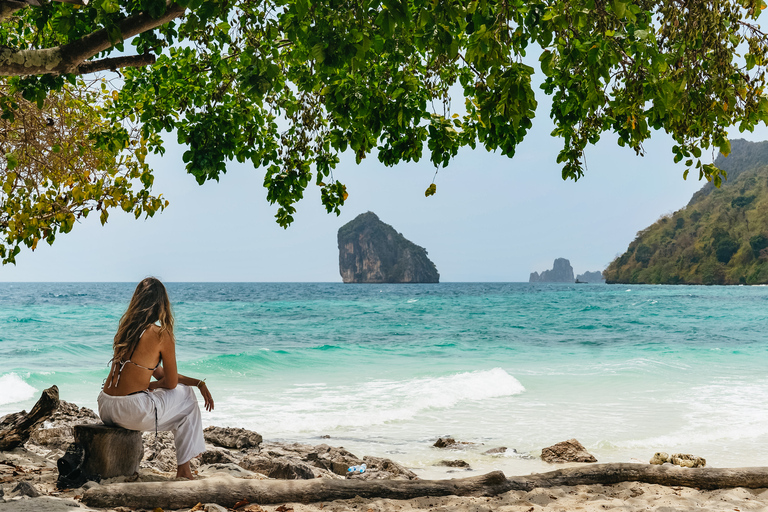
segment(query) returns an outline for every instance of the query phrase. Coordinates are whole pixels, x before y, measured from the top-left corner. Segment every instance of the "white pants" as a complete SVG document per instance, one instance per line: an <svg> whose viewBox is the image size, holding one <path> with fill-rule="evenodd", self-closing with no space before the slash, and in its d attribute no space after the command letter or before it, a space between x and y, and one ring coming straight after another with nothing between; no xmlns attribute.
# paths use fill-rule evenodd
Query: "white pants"
<svg viewBox="0 0 768 512"><path fill-rule="evenodd" d="M124 396L111 396L101 392L97 399L100 419L107 425L113 425L139 431L173 431L178 466L182 465L206 450L203 435L200 410L193 389L179 383L175 389L160 388L152 391Z"/></svg>

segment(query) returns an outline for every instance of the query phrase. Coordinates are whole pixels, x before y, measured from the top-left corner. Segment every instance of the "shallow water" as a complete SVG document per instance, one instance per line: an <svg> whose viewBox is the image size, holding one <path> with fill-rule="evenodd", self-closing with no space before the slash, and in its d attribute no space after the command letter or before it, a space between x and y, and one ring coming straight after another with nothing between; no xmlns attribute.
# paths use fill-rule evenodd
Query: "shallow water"
<svg viewBox="0 0 768 512"><path fill-rule="evenodd" d="M175 310L179 365L181 373L206 378L216 400L216 411L202 414L206 424L252 428L268 439L341 445L355 453L390 457L411 467L424 477L458 476L432 464L443 459L464 458L476 472L498 469L514 475L549 469L547 464L522 457L556 442L576 437L602 462L649 459L655 451L688 452L705 457L714 466L768 466L768 344L764 337L768 307L768 287L720 287L526 284L348 285L339 284L170 283L168 287ZM93 408L111 353L111 339L135 285L100 283L74 284L0 283L0 415L30 407L44 388L57 383L63 399ZM446 435L475 444L460 451L444 451L430 447L437 437ZM504 456L483 455L482 451L499 446L511 448Z"/></svg>

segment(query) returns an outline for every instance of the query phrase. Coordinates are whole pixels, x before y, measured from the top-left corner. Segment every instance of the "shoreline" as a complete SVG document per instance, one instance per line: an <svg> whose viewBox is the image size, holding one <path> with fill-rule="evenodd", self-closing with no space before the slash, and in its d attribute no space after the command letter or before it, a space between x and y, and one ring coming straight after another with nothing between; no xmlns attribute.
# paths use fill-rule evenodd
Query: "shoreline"
<svg viewBox="0 0 768 512"><path fill-rule="evenodd" d="M297 512L360 510L364 512L401 512L435 510L445 511L496 510L515 512L570 510L596 511L617 508L624 510L690 510L696 508L711 510L768 510L768 489L729 488L710 491L635 482L623 482L611 485L582 485L539 488L529 491L509 491L494 497L426 497L404 500L355 498L306 504L288 503L237 508L245 512L286 512L291 509ZM206 452L194 460L193 467L198 479L227 475L231 477L263 480L271 477L344 479L344 468L364 460L372 471L353 478L413 480L418 478L413 472L394 461L377 457L359 457L341 448L323 444L315 446L296 443L263 442L258 434L237 429L209 428L206 432ZM86 489L100 484L88 483L82 488L59 491L55 488L57 475L56 461L73 439L71 433L73 424L99 422L92 410L62 401L59 410L23 447L0 453L0 512L62 512L84 510L127 512L134 510L153 510L122 507L92 509L78 503ZM130 481L147 482L174 481L175 455L171 433L165 432L155 439L154 433L144 433L144 459L137 475L106 480L101 485ZM27 497L14 490L20 482L29 482L41 496ZM241 445L243 435L259 438L244 448L223 447L239 436ZM204 504L198 509L219 512L226 509ZM451 477L471 476L457 467ZM552 464L552 470L576 465ZM455 458L456 452L446 453L446 459Z"/></svg>

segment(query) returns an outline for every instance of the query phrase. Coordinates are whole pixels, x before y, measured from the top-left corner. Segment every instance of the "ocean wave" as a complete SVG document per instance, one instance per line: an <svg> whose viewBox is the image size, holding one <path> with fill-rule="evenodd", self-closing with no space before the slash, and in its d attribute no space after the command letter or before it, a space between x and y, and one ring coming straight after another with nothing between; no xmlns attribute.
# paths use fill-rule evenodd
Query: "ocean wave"
<svg viewBox="0 0 768 512"><path fill-rule="evenodd" d="M15 373L11 373L0 376L0 389L4 390L0 398L0 405L10 404L23 401L33 397L37 390L26 382Z"/></svg>
<svg viewBox="0 0 768 512"><path fill-rule="evenodd" d="M361 381L352 385L324 386L313 383L311 388L305 384L289 389L269 400L243 397L230 399L221 404L225 418L231 410L233 420L267 432L312 432L351 427L364 427L399 421L409 420L420 414L440 410L442 415L462 402L480 402L485 400L521 394L526 390L517 379L499 367L489 370L458 373L446 376L417 378L397 381L384 380ZM271 411L267 416L262 413L266 410Z"/></svg>

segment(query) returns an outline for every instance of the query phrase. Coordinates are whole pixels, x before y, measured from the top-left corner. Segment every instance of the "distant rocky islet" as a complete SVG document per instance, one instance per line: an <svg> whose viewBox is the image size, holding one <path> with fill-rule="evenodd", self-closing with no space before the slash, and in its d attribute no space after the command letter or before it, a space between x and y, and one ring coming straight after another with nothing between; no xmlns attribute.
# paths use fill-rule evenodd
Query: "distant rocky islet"
<svg viewBox="0 0 768 512"><path fill-rule="evenodd" d="M577 275L574 279L574 272L569 260L564 258L555 258L552 269L543 271L539 274L537 271L530 274L529 283L603 283L604 279L601 271L590 271Z"/></svg>
<svg viewBox="0 0 768 512"><path fill-rule="evenodd" d="M381 221L375 213L369 211L360 215L340 228L338 232L339 264L340 273L344 283L439 283L439 274L435 265L428 257L425 249L408 240L390 225Z"/></svg>

